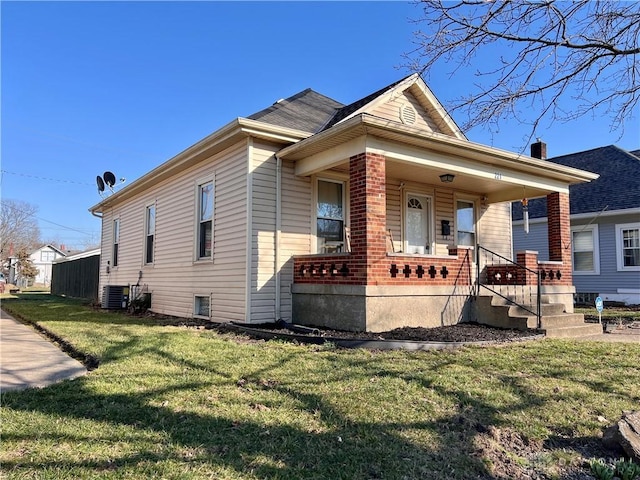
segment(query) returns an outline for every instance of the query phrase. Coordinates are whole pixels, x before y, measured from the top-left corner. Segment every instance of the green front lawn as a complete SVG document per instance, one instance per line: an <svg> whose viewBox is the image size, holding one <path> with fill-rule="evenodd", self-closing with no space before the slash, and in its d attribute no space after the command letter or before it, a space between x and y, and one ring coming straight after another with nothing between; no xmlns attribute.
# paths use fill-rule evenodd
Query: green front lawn
<svg viewBox="0 0 640 480"><path fill-rule="evenodd" d="M640 344L613 344L548 340L498 347L436 352L376 352L258 341L208 330L158 325L153 319L133 318L121 314L90 309L79 302L43 294L31 294L4 300L1 307L22 318L32 320L85 352L100 358L101 366L84 377L42 389L2 393L2 446L0 457L3 479L159 478L176 479L432 479L518 478L504 469L532 469L552 477L563 464L581 460L577 448L598 443L603 425L640 404Z"/></svg>

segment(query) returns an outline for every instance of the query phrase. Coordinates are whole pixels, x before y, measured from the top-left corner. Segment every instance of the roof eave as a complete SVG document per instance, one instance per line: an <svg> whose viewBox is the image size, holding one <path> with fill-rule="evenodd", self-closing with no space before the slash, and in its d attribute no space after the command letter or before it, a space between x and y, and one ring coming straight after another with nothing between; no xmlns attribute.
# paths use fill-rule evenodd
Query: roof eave
<svg viewBox="0 0 640 480"><path fill-rule="evenodd" d="M298 160L322 150L324 145L335 144L335 137L343 136L352 138L358 135L373 135L396 140L400 138L407 143L424 148L467 158L479 159L486 163L507 167L526 172L552 172L558 180L571 184L587 182L597 179L600 175L581 170L476 143L465 139L428 131L389 120L367 114L360 114L331 128L284 148L278 154L282 159Z"/></svg>
<svg viewBox="0 0 640 480"><path fill-rule="evenodd" d="M165 162L117 192L111 195L89 209L91 213L100 213L106 208L138 193L186 168L190 167L218 152L223 150L244 138L252 137L283 144L288 144L297 142L312 135L312 133L266 123L241 117L239 117Z"/></svg>

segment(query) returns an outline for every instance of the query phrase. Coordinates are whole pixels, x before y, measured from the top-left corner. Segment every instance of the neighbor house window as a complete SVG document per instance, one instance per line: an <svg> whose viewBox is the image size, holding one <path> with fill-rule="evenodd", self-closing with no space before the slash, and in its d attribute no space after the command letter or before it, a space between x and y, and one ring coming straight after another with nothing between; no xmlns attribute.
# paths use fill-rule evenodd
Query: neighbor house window
<svg viewBox="0 0 640 480"><path fill-rule="evenodd" d="M461 200L457 200L456 205L456 239L457 245L466 246L475 246L476 242L475 225L475 212L474 203L471 201Z"/></svg>
<svg viewBox="0 0 640 480"><path fill-rule="evenodd" d="M599 259L598 236L598 225L586 226L571 228L572 240L573 272L576 274L599 274Z"/></svg>
<svg viewBox="0 0 640 480"><path fill-rule="evenodd" d="M120 219L115 219L113 222L113 237L112 260L112 266L117 266L118 264L119 242L120 228Z"/></svg>
<svg viewBox="0 0 640 480"><path fill-rule="evenodd" d="M145 263L148 264L153 263L154 259L154 240L155 232L156 214L156 210L155 205L151 205L146 207L146 211L145 230L146 234L145 239Z"/></svg>
<svg viewBox="0 0 640 480"><path fill-rule="evenodd" d="M198 186L198 258L212 258L213 236L213 221L214 199L214 189L213 182L208 182Z"/></svg>
<svg viewBox="0 0 640 480"><path fill-rule="evenodd" d="M41 251L41 261L46 262L52 262L55 258L55 252L48 250L43 250L45 251Z"/></svg>
<svg viewBox="0 0 640 480"><path fill-rule="evenodd" d="M194 316L198 317L202 317L209 318L210 316L210 296L195 296L194 303Z"/></svg>
<svg viewBox="0 0 640 480"><path fill-rule="evenodd" d="M327 180L318 180L317 185L317 215L316 232L318 244L317 251L321 253L340 251L344 250L344 224L345 220L344 197L344 182Z"/></svg>
<svg viewBox="0 0 640 480"><path fill-rule="evenodd" d="M617 268L620 271L636 271L640 270L640 223L631 223L629 224L622 224L616 225L616 240Z"/></svg>

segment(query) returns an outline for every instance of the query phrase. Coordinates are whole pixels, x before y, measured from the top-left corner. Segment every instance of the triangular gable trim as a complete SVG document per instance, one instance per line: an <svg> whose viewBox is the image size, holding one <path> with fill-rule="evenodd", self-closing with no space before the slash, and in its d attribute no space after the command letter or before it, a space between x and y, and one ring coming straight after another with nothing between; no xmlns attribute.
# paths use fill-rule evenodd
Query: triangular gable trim
<svg viewBox="0 0 640 480"><path fill-rule="evenodd" d="M337 125L358 115L370 111L378 106L391 100L409 90L419 90L416 92L410 92L423 107L428 114L432 116L436 124L442 129L442 133L452 136L459 139L466 140L466 137L426 84L422 79L419 74L415 73L398 82L393 84L374 98L335 123Z"/></svg>

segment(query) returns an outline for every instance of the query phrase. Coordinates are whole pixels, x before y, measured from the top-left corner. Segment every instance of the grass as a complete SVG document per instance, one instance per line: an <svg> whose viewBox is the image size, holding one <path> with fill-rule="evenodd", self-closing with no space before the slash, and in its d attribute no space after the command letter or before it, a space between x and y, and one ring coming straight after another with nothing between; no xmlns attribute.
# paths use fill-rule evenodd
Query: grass
<svg viewBox="0 0 640 480"><path fill-rule="evenodd" d="M577 456L570 448L596 442L601 434L603 416L611 422L640 403L640 344L612 344L549 340L498 347L436 352L376 352L270 342L253 342L243 337L190 328L157 325L153 320L91 309L79 302L43 294L27 294L3 301L3 308L56 334L82 351L100 358L100 367L81 378L44 388L1 393L2 448L0 452L3 479L95 479L157 478L176 479L322 479L511 478L496 471L496 457L487 449L489 432L507 432L526 443L546 446L545 458L531 459L507 445L499 446L519 465L531 465L550 474L560 461Z"/></svg>
<svg viewBox="0 0 640 480"><path fill-rule="evenodd" d="M627 308L605 307L601 313L602 320L615 320L621 318L629 320L640 320L640 308L635 308L633 309ZM598 316L598 313L595 307L575 307L575 313L581 313L585 315Z"/></svg>

